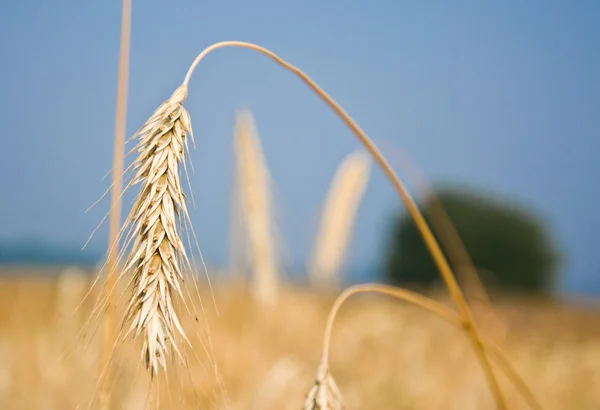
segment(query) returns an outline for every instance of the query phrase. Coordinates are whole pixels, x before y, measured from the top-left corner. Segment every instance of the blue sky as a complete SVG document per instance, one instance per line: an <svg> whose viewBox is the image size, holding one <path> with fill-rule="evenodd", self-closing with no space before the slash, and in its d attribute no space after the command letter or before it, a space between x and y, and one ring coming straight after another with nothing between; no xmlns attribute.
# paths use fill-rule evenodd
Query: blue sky
<svg viewBox="0 0 600 410"><path fill-rule="evenodd" d="M190 63L201 49L218 40L245 40L265 45L308 73L341 104L391 157L395 146L411 156L430 181L464 182L508 195L537 210L545 218L566 256L562 289L571 292L600 291L600 259L598 250L600 150L600 1L539 1L467 2L341 1L167 2L150 0L133 4L130 80L127 130L130 135L181 82ZM3 128L0 155L0 240L33 238L71 246L81 246L109 206L103 202L86 215L84 211L109 185L101 179L111 165L121 2L24 1L3 3L0 7L2 71L0 78L0 118ZM304 260L317 227L319 208L338 162L359 145L349 131L301 82L264 57L243 49L219 50L202 62L192 78L187 102L197 139L192 180L196 205L191 214L201 247L211 265L219 265L226 260L232 124L236 108L252 108L276 186L280 222L292 264ZM382 253L389 218L401 205L380 171L375 170L359 215L347 263L355 267L376 263ZM90 245L99 251L105 247L107 229L102 227Z"/></svg>

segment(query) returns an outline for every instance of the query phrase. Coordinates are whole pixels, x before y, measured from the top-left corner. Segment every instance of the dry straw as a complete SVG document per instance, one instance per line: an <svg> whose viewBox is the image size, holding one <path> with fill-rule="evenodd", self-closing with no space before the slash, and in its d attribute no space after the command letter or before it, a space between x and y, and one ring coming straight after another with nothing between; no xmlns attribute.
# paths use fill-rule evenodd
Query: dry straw
<svg viewBox="0 0 600 410"><path fill-rule="evenodd" d="M336 172L323 207L318 234L313 249L309 271L311 279L314 285L320 288L330 288L338 285L340 281L339 277L345 252L351 237L352 229L360 201L364 194L369 178L371 162L370 157L364 151L357 151L348 155L341 163Z"/></svg>
<svg viewBox="0 0 600 410"><path fill-rule="evenodd" d="M112 294L116 281L119 227L121 216L121 203L120 198L122 185L122 181L127 100L127 93L131 23L131 0L122 0L122 8L120 46L117 93L112 178L110 208L108 249L107 262L108 274L105 289L107 293L106 298L107 307L104 320L104 338L102 350L102 367L105 374L102 386L100 408L105 409L110 408L110 387L112 383L111 365L112 351L114 340L114 308L112 304Z"/></svg>
<svg viewBox="0 0 600 410"><path fill-rule="evenodd" d="M250 261L252 268L252 289L254 297L259 304L265 306L273 305L276 301L278 285L276 250L273 233L274 224L271 219L272 213L272 205L270 185L270 177L263 152L252 115L249 111L241 111L237 114L234 132L234 150L236 162L236 179L237 197L240 201L243 220L248 239Z"/></svg>
<svg viewBox="0 0 600 410"><path fill-rule="evenodd" d="M128 259L127 267L132 271L132 296L126 318L126 326L133 335L144 334L143 356L149 371L154 374L160 366L165 366L165 358L170 346L175 346L176 332L185 338L173 306L173 299L181 296L179 281L181 277L182 261L186 261L185 251L178 234L176 220L178 216L186 215L184 199L179 184L179 164L183 159L186 130L191 135L190 119L182 105L187 93L187 87L191 76L198 63L210 52L223 47L242 47L260 52L295 74L310 88L341 118L373 157L393 185L414 221L430 251L456 305L459 314L450 311L452 320L468 334L488 381L498 408L506 410L506 404L488 357L489 353L497 355L497 350L484 343L474 322L470 308L442 251L416 204L385 158L366 134L343 109L308 76L267 49L251 43L232 41L215 43L201 52L193 62L182 84L168 101L159 107L138 133L140 140L137 149L141 153L135 163L137 171L132 184L139 183L143 187L127 222L135 226L133 250Z"/></svg>

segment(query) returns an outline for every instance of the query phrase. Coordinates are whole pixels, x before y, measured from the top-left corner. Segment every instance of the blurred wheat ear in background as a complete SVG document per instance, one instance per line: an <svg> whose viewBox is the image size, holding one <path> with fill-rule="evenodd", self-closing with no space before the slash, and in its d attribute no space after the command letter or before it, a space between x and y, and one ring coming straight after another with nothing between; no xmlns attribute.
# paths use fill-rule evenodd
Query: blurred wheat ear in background
<svg viewBox="0 0 600 410"><path fill-rule="evenodd" d="M323 206L318 234L315 241L309 266L309 273L312 284L318 288L336 288L342 280L340 276L345 252L351 239L352 231L359 204L365 192L369 180L371 160L368 154L362 150L350 154L342 161L337 170Z"/></svg>
<svg viewBox="0 0 600 410"><path fill-rule="evenodd" d="M252 292L256 300L260 305L267 306L272 305L276 302L278 293L278 264L274 239L274 224L272 218L272 198L270 186L270 177L259 138L255 128L253 116L250 111L245 110L237 113L234 130L234 139L233 143L236 167L235 172L235 185L240 203L244 226L248 241L248 251L252 272Z"/></svg>

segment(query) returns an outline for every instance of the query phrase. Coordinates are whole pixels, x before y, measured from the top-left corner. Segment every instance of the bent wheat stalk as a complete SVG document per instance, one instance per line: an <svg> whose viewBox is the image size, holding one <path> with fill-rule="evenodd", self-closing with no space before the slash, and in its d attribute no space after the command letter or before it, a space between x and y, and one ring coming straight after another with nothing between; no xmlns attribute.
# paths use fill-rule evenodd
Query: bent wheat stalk
<svg viewBox="0 0 600 410"><path fill-rule="evenodd" d="M100 408L104 410L110 408L111 399L110 394L110 388L112 383L111 360L111 347L114 341L114 318L115 314L112 299L112 290L116 283L117 271L118 237L121 214L120 192L122 187L122 174L124 159L124 145L126 126L127 91L129 64L130 33L131 29L131 0L122 0L121 32L118 77L116 110L111 194L107 265L108 270L105 288L107 292L107 307L104 320L104 338L101 352L102 356L101 363L106 372L101 391L101 399Z"/></svg>
<svg viewBox="0 0 600 410"><path fill-rule="evenodd" d="M134 270L134 294L126 318L132 333L139 334L143 332L145 337L144 352L147 368L154 373L159 364L164 367L164 356L167 352L168 344L175 346L173 333L175 329L185 337L174 312L172 298L181 294L178 284L180 269L179 258L187 259L174 223L176 205L187 215L178 183L177 167L179 161L183 160L183 150L179 151L185 136L177 131L191 131L188 114L181 105L186 96L189 80L196 66L210 52L223 47L240 47L255 50L267 56L297 76L325 102L346 124L373 157L390 181L413 219L436 264L460 315L460 323L473 343L475 351L484 371L498 408L506 409L505 401L487 355L485 346L474 322L472 314L453 272L423 216L412 198L385 158L367 135L349 115L323 90L307 75L269 50L251 43L235 41L226 41L211 45L200 53L193 62L183 82L170 99L161 106L142 128L139 150L143 153L136 164L138 171L134 182L143 183L142 194L130 216L130 222L136 221L138 235L133 252L128 261L128 267ZM159 166L164 170L162 174L150 170ZM156 206L170 195L174 197L165 200L166 206ZM152 219L143 218L145 209ZM162 184L159 192L152 184ZM157 152L157 146L167 153ZM162 180L160 175L170 175Z"/></svg>
<svg viewBox="0 0 600 410"><path fill-rule="evenodd" d="M296 75L330 107L351 130L372 156L392 184L413 219L435 262L464 323L464 328L472 342L499 409L506 409L506 404L498 382L491 366L471 311L457 282L454 274L437 241L415 202L378 148L354 120L344 111L342 107L307 75L300 69L287 62L271 51L255 44L238 41L225 41L211 45L199 53L186 74L182 87L187 88L192 74L199 62L211 52L217 49L227 47L239 47L255 50L269 57L283 67Z"/></svg>
<svg viewBox="0 0 600 410"><path fill-rule="evenodd" d="M492 333L497 340L505 340L507 326L500 318L493 307L491 300L479 276L478 271L453 223L439 197L419 169L403 151L391 145L393 152L398 158L398 162L406 175L415 183L418 195L422 198L423 203L427 204L426 211L430 218L431 226L445 250L450 261L457 273L459 280L463 282L464 291L468 299L470 298L473 310L479 310L486 321L486 325L491 329Z"/></svg>
<svg viewBox="0 0 600 410"><path fill-rule="evenodd" d="M324 334L322 356L318 374L323 374L323 369L329 369L329 355L333 325L336 317L341 307L351 296L363 293L376 293L394 297L422 308L447 321L459 329L464 328L464 321L456 312L436 301L406 289L380 284L362 284L349 287L337 297L329 313ZM489 353L525 400L531 409L542 410L541 404L520 375L513 369L504 353L493 341L483 336L482 341Z"/></svg>

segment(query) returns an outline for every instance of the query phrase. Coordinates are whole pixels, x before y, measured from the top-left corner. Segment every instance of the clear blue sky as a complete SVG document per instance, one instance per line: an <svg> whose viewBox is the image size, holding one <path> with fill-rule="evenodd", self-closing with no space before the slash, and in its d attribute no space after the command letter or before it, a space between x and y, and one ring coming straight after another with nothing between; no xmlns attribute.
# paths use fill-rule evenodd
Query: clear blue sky
<svg viewBox="0 0 600 410"><path fill-rule="evenodd" d="M490 5L486 2L323 1L285 2L280 1L220 2L134 0L127 132L131 135L182 80L193 58L202 48L216 41L236 39L260 43L302 68L345 107L369 134L385 147L398 146L411 156L431 181L457 181L486 187L511 196L538 210L547 220L566 256L563 288L568 291L600 290L599 222L600 196L600 1L505 1ZM80 247L109 206L105 201L88 214L83 212L109 185L101 179L111 164L121 1L24 1L4 2L0 7L2 71L0 78L0 118L3 128L0 155L0 240L33 238ZM358 145L348 130L302 83L264 57L247 50L227 49L216 52L200 65L192 79L188 103L198 144L193 156L195 171L191 179L197 203L192 215L200 246L213 266L226 261L231 138L234 111L244 106L253 109L276 187L281 226L293 264L304 259L316 230L320 205L337 163ZM358 267L379 261L390 215L401 206L381 173L376 169L361 208L348 263ZM107 231L104 226L91 243L93 249L104 249Z"/></svg>

